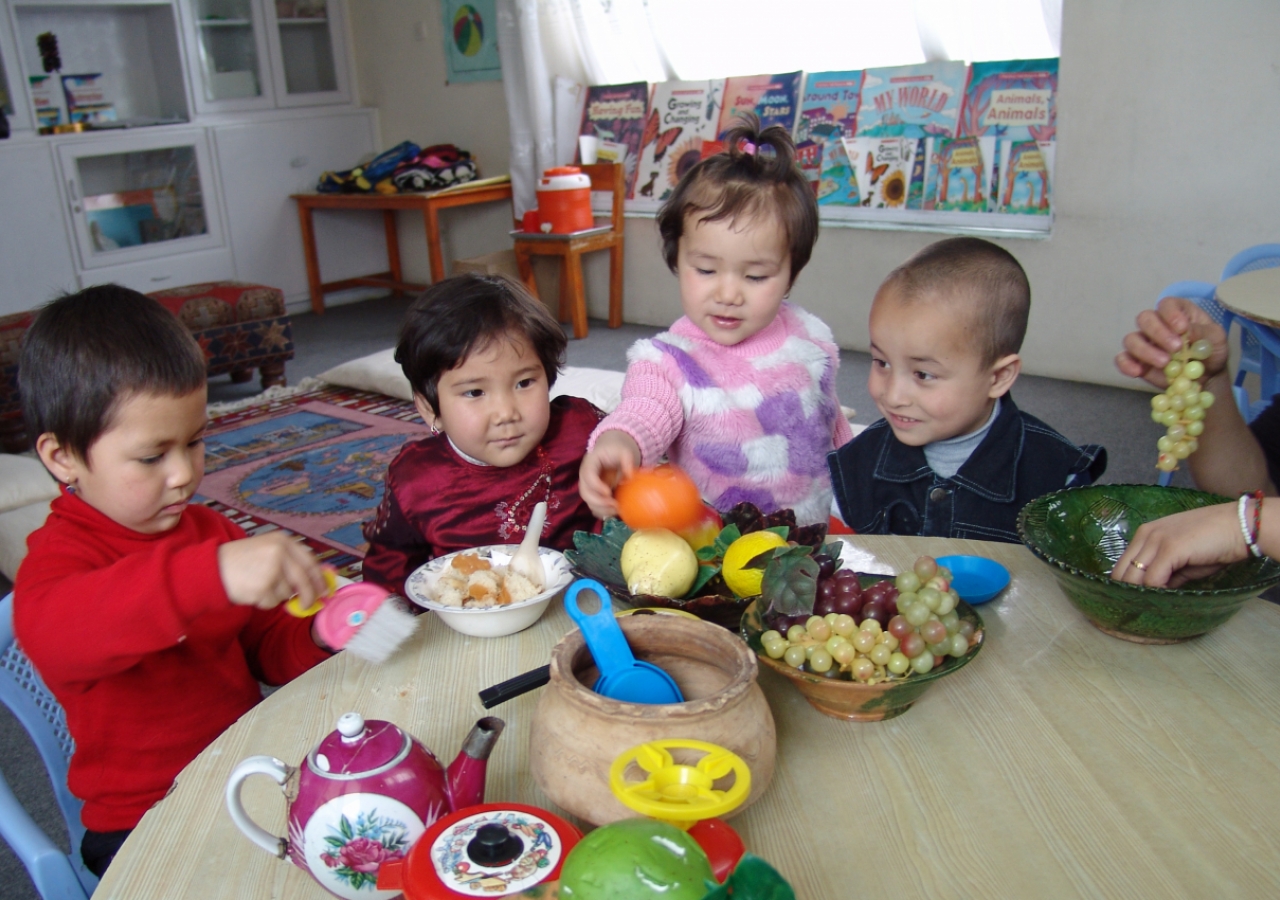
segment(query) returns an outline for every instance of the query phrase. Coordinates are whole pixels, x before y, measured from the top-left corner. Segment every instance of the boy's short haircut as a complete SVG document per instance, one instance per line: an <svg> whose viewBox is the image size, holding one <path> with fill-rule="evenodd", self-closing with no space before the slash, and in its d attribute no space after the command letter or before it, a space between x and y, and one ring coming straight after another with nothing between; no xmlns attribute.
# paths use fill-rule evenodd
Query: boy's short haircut
<svg viewBox="0 0 1280 900"><path fill-rule="evenodd" d="M51 432L59 443L87 463L91 446L109 427L120 402L139 394L184 396L206 385L206 361L202 350L184 324L159 302L125 287L108 283L57 298L41 309L23 338L18 379L25 420L32 439Z"/></svg>
<svg viewBox="0 0 1280 900"><path fill-rule="evenodd" d="M567 339L561 326L542 303L533 297L523 285L501 276L466 274L447 279L431 286L411 305L402 326L394 357L408 379L413 391L424 398L435 413L439 414L438 385L440 376L464 363L468 356L505 337L521 336L531 344L552 387L564 361Z"/></svg>
<svg viewBox="0 0 1280 900"><path fill-rule="evenodd" d="M891 273L881 287L892 287L909 300L929 295L948 302L960 301L966 305L967 315L977 335L985 365L990 365L1002 357L1019 352L1026 333L1030 303L1030 285L1024 270L1012 254L994 243L975 237L957 237L939 241L923 248Z"/></svg>

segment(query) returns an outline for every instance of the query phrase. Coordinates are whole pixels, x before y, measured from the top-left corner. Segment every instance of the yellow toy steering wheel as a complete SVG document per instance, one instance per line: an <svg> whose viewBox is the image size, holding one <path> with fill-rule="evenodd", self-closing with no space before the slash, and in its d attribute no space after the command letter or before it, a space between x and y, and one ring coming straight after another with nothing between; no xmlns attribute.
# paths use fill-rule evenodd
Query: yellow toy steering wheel
<svg viewBox="0 0 1280 900"><path fill-rule="evenodd" d="M611 765L609 777L611 789L620 802L641 814L669 822L686 830L696 822L720 816L732 811L744 802L750 790L751 780L750 769L742 758L719 745L690 739L667 739L640 744L619 755ZM674 763L670 749L702 751L705 755L693 766ZM633 762L650 775L646 780L638 782L624 780L624 773ZM711 785L731 773L736 777L728 790L716 790Z"/></svg>

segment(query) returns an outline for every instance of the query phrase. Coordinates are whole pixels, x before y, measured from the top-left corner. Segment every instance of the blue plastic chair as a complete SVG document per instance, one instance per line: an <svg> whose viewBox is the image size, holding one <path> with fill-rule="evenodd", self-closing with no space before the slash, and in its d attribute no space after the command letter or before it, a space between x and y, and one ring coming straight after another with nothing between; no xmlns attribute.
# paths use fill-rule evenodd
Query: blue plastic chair
<svg viewBox="0 0 1280 900"><path fill-rule="evenodd" d="M1241 365L1234 382L1237 402L1246 421L1250 421L1269 404L1275 391L1275 378L1263 376L1263 364L1266 354L1259 349L1257 360L1249 360L1250 365L1246 368L1246 357L1242 352ZM1261 269L1280 267L1280 244L1273 243L1256 245L1240 252L1231 258L1223 269L1222 280L1244 273ZM1241 339L1243 352L1247 344L1258 344L1257 336L1265 333L1273 339L1272 344L1280 339L1280 333L1270 327L1251 322L1252 328L1242 329ZM1246 371L1256 372L1262 381L1259 401L1250 405L1242 386ZM1274 369L1274 357L1270 362ZM1235 317L1243 324L1245 320Z"/></svg>
<svg viewBox="0 0 1280 900"><path fill-rule="evenodd" d="M81 802L70 794L67 785L68 764L75 748L66 725L64 712L15 642L12 620L13 596L11 592L0 601L0 698L27 731L47 769L56 800L65 820L71 849L70 854L63 852L33 820L0 774L0 834L25 866L43 900L88 900L99 880L85 868L78 849L85 831L80 819Z"/></svg>
<svg viewBox="0 0 1280 900"><path fill-rule="evenodd" d="M1225 266L1222 275L1222 280L1250 271L1280 266L1280 244L1258 244L1236 254Z"/></svg>

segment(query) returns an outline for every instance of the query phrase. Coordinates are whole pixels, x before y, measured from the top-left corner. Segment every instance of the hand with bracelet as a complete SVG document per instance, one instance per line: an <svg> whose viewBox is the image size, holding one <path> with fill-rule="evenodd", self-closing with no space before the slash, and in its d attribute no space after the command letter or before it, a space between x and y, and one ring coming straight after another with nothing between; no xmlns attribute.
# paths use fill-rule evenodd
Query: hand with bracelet
<svg viewBox="0 0 1280 900"><path fill-rule="evenodd" d="M1280 556L1280 499L1263 500L1260 492L1250 492L1233 502L1195 509L1146 523L1139 528L1111 573L1112 578L1138 585L1175 588L1189 581L1207 577L1227 565L1257 555Z"/></svg>

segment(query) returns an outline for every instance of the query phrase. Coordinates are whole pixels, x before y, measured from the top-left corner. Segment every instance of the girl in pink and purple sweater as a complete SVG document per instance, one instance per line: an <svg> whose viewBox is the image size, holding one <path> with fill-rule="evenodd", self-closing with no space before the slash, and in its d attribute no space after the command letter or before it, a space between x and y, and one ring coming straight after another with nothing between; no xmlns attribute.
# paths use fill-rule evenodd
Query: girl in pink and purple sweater
<svg viewBox="0 0 1280 900"><path fill-rule="evenodd" d="M817 208L812 192L793 162L794 147L785 129L775 126L762 130L752 116L725 135L726 152L703 160L687 173L657 217L666 261L679 280L683 317L666 332L631 347L621 405L595 429L580 471L580 494L599 518L617 515L612 488L640 465L653 465L665 454L692 477L707 501L722 511L748 500L767 512L792 507L801 525L828 521L833 496L825 455L852 438L834 389L839 359L830 329L816 317L784 302L817 237Z"/></svg>

